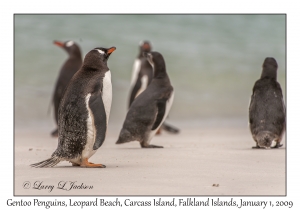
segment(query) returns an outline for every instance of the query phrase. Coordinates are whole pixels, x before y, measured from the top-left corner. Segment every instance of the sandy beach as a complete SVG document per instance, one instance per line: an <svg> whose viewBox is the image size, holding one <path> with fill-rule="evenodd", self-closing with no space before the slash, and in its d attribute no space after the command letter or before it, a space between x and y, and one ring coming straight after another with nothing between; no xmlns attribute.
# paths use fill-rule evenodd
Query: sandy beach
<svg viewBox="0 0 300 210"><path fill-rule="evenodd" d="M122 195L133 196L137 195L154 196L173 195L192 196L229 195L233 196L250 195L286 195L286 151L285 136L282 142L284 146L279 149L266 150L262 149L256 150L250 148L255 145L247 126L220 126L216 127L208 126L199 128L195 127L181 126L181 134L174 135L164 132L160 135L153 138L152 143L164 146L164 149L141 149L139 143L135 142L119 145L114 144L120 131L117 127L109 129L105 142L90 160L91 162L104 164L107 168L88 168L72 167L69 162L62 162L53 168L32 168L28 165L49 158L57 145L57 139L50 137L48 129L35 130L27 129L15 129L15 170L14 195L103 195L118 196Z"/></svg>

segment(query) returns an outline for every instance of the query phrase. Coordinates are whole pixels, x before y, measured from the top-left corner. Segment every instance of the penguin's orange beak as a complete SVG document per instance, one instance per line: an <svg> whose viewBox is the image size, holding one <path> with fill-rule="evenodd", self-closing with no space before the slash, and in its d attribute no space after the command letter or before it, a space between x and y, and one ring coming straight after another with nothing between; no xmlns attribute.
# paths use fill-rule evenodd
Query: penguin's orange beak
<svg viewBox="0 0 300 210"><path fill-rule="evenodd" d="M109 54L110 54L117 49L115 48L117 47L112 47L108 49L107 52Z"/></svg>
<svg viewBox="0 0 300 210"><path fill-rule="evenodd" d="M65 46L64 45L64 43L59 41L54 41L53 43L58 46L61 47Z"/></svg>

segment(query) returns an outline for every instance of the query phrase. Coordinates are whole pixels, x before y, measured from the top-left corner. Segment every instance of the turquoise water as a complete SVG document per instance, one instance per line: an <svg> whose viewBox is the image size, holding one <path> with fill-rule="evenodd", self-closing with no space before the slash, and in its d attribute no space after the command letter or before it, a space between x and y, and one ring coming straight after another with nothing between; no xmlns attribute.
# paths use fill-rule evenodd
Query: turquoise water
<svg viewBox="0 0 300 210"><path fill-rule="evenodd" d="M14 22L15 118L15 125L21 127L33 125L54 127L53 111L48 115L48 110L55 82L61 66L67 57L66 52L51 43L55 40L65 41L73 40L80 45L83 55L95 47L109 47L114 46L118 49L109 57L108 65L112 72L113 96L110 124L121 125L125 118L133 62L138 52L138 45L141 40L149 40L152 44L153 50L158 51L164 56L169 76L176 92L174 102L170 114L169 121L190 123L195 122L228 122L237 120L242 123L247 124L249 99L254 82L260 77L262 64L265 57L274 57L278 63L278 80L281 84L285 97L286 83L286 21L284 15L14 15Z"/></svg>

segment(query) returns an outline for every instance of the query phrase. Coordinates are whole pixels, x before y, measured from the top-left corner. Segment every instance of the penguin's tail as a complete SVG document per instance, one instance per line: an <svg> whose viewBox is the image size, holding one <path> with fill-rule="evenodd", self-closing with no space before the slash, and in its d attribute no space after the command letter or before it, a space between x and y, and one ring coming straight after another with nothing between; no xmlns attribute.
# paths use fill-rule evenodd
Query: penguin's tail
<svg viewBox="0 0 300 210"><path fill-rule="evenodd" d="M177 128L175 128L175 127L165 123L166 122L164 122L161 127L162 129L167 131L168 132L175 134L179 133L180 130Z"/></svg>
<svg viewBox="0 0 300 210"><path fill-rule="evenodd" d="M40 168L47 167L52 167L56 165L61 161L62 161L62 158L60 158L56 156L52 156L52 157L43 161L33 164L29 165L32 167Z"/></svg>
<svg viewBox="0 0 300 210"><path fill-rule="evenodd" d="M259 132L256 136L256 139L259 146L262 147L270 148L272 144L273 140L277 139L276 138L276 135L273 133L269 131L263 131Z"/></svg>
<svg viewBox="0 0 300 210"><path fill-rule="evenodd" d="M51 136L54 137L58 137L58 129L56 128L55 130L51 132Z"/></svg>
<svg viewBox="0 0 300 210"><path fill-rule="evenodd" d="M117 139L116 144L120 144L136 140L134 139L133 138L130 132L126 129L122 129L119 136L118 141Z"/></svg>

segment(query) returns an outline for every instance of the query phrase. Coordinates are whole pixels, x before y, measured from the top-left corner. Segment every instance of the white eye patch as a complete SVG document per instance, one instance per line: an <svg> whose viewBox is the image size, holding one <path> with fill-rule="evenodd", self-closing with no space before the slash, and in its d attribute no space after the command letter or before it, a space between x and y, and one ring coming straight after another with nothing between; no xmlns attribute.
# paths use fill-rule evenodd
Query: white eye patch
<svg viewBox="0 0 300 210"><path fill-rule="evenodd" d="M101 50L97 49L97 51L101 54L105 54L105 52Z"/></svg>
<svg viewBox="0 0 300 210"><path fill-rule="evenodd" d="M75 43L72 41L70 41L66 43L66 46L69 47L73 45Z"/></svg>

